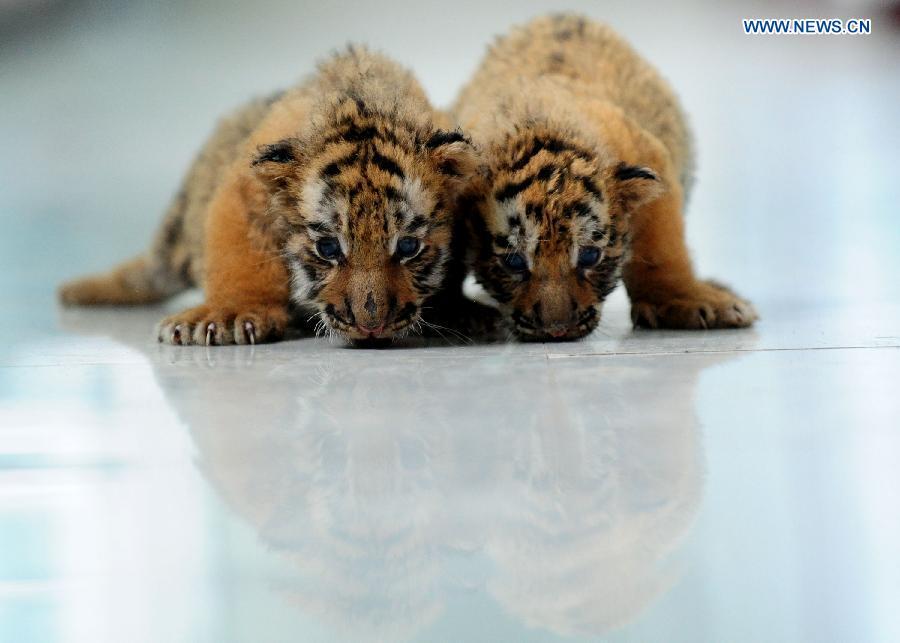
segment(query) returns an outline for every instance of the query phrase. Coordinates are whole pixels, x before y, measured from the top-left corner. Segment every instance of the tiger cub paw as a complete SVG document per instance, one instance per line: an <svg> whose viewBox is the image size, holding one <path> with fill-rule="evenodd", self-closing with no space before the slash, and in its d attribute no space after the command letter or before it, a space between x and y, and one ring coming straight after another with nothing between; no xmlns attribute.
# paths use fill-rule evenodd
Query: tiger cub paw
<svg viewBox="0 0 900 643"><path fill-rule="evenodd" d="M282 338L288 322L288 312L282 306L268 306L262 305L246 307L240 310L202 305L163 319L158 326L158 341L174 345L206 345L253 344L276 341Z"/></svg>
<svg viewBox="0 0 900 643"><path fill-rule="evenodd" d="M696 282L691 289L668 298L661 297L653 301L643 300L632 301L631 314L634 326L646 328L694 329L740 328L749 326L759 317L751 303L740 297L727 287L714 281Z"/></svg>

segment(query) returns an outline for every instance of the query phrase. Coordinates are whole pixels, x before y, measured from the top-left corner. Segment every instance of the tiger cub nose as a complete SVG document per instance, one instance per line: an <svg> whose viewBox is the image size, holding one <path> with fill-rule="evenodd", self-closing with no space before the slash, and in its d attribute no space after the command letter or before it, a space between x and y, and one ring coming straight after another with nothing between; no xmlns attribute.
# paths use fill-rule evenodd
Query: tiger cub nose
<svg viewBox="0 0 900 643"><path fill-rule="evenodd" d="M377 336L383 333L386 325L386 320L379 316L379 309L372 291L367 293L365 302L363 306L364 315L360 315L357 321L357 329L364 334L373 335Z"/></svg>
<svg viewBox="0 0 900 643"><path fill-rule="evenodd" d="M377 306L372 292L370 290L367 295L366 300L364 305L364 309L372 319L376 316L377 310Z"/></svg>

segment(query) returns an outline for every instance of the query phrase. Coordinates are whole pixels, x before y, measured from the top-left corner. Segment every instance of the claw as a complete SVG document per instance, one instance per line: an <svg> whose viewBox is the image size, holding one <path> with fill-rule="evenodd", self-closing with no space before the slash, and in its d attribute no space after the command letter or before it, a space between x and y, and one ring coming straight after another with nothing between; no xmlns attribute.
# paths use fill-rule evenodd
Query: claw
<svg viewBox="0 0 900 643"><path fill-rule="evenodd" d="M245 321L243 325L244 331L249 343L252 345L255 345L256 341L254 324L250 321Z"/></svg>
<svg viewBox="0 0 900 643"><path fill-rule="evenodd" d="M182 344L181 327L180 325L176 325L173 330L172 335L172 340L173 344Z"/></svg>
<svg viewBox="0 0 900 643"><path fill-rule="evenodd" d="M709 321L708 319L709 315L706 309L701 307L698 312L700 319L700 324L703 329L708 329L709 325Z"/></svg>
<svg viewBox="0 0 900 643"><path fill-rule="evenodd" d="M214 345L215 322L211 322L207 325L206 340L206 345L210 346Z"/></svg>

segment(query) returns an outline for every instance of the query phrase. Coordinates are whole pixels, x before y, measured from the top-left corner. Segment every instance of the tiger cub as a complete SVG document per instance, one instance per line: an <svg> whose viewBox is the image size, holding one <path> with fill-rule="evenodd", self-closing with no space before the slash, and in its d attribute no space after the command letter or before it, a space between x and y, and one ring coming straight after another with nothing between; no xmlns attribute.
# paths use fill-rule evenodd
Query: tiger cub
<svg viewBox="0 0 900 643"><path fill-rule="evenodd" d="M590 333L598 323L603 302L622 277L631 300L633 322L637 326L691 329L748 326L758 317L750 304L722 285L696 278L685 244L683 210L691 186L694 155L690 134L676 97L660 75L609 28L575 15L541 17L497 40L452 109L459 123L484 153L486 167L460 204L468 213L474 237L471 260L476 277L497 302L520 338L537 340L574 339Z"/></svg>
<svg viewBox="0 0 900 643"><path fill-rule="evenodd" d="M450 265L454 198L477 166L474 149L461 133L438 128L447 117L435 111L411 73L384 56L353 46L318 65L318 71L297 87L267 100L255 101L221 122L192 165L149 251L105 274L85 278L63 286L59 296L66 305L143 304L160 301L192 286L203 285L206 303L162 320L158 330L159 341L174 344L249 344L280 339L295 308L318 315L323 326L350 340L389 340L418 323L425 307L433 311L443 282L452 276L461 283L465 270Z"/></svg>

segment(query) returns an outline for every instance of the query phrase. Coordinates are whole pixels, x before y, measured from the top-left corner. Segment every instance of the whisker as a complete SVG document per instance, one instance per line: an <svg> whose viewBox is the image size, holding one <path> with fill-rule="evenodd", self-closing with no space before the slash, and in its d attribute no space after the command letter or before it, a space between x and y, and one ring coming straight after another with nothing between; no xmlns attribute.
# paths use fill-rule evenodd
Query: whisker
<svg viewBox="0 0 900 643"><path fill-rule="evenodd" d="M465 343L470 345L474 343L473 339L454 329L421 319L421 323L434 330L443 338L446 340L446 336L441 331L443 330L449 333Z"/></svg>

